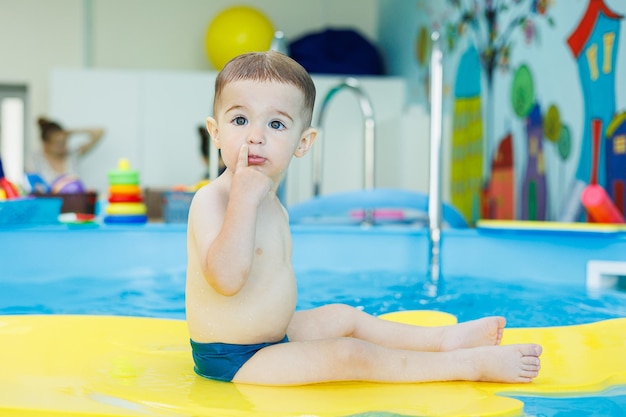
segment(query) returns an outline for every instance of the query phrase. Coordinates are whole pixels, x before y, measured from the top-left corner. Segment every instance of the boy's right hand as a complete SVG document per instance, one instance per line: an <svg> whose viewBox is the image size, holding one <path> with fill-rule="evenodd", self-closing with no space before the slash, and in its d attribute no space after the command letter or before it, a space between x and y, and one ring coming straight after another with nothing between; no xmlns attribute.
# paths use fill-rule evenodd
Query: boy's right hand
<svg viewBox="0 0 626 417"><path fill-rule="evenodd" d="M241 146L231 188L231 194L234 194L233 197L249 201L258 205L269 193L273 185L272 179L259 170L248 165L248 145L245 144Z"/></svg>

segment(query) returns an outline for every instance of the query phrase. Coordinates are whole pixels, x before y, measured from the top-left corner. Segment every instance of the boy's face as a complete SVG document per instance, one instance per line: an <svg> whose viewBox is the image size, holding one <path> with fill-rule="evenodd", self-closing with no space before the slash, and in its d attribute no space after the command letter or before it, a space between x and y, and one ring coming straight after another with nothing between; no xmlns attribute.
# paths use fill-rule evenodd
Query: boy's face
<svg viewBox="0 0 626 417"><path fill-rule="evenodd" d="M315 139L316 131L305 124L304 94L293 85L274 82L262 82L243 80L225 84L215 108L215 116L207 118L207 126L214 144L221 150L224 163L231 171L235 170L240 149L244 144L248 144L248 165L260 170L275 180L281 179L293 156L300 157L306 153Z"/></svg>

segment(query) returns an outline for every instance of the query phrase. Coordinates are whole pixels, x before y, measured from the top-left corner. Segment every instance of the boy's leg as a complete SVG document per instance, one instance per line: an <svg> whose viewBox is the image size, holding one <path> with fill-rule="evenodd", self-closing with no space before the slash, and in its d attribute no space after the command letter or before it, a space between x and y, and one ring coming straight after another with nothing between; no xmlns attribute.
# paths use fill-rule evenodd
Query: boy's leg
<svg viewBox="0 0 626 417"><path fill-rule="evenodd" d="M474 380L501 382L529 382L538 374L541 349L538 345L522 345L488 346L443 352L421 352L410 350L391 349L358 339L348 337L310 341L282 343L262 349L240 368L233 380L234 382L270 385L295 385L331 381L421 382L425 381Z"/></svg>
<svg viewBox="0 0 626 417"><path fill-rule="evenodd" d="M291 341L302 341L340 337L352 337L364 340L390 348L423 351L446 351L455 349L500 344L505 323L504 317L488 317L451 326L430 327L416 326L392 322L375 317L347 305L333 304L314 309L296 312L288 329L288 335Z"/></svg>

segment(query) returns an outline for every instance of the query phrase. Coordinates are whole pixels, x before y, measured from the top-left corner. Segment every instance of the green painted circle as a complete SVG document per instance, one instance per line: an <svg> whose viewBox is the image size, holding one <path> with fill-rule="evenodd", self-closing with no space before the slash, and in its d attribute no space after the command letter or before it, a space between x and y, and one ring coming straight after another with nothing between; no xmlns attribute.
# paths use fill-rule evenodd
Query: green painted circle
<svg viewBox="0 0 626 417"><path fill-rule="evenodd" d="M561 125L561 132L558 141L557 148L558 146L558 152L560 157L564 162L569 157L571 150L571 134L569 128L565 125Z"/></svg>
<svg viewBox="0 0 626 417"><path fill-rule="evenodd" d="M530 112L535 101L534 92L534 85L531 72L526 65L521 65L516 71L513 79L511 95L512 106L516 115L521 118L525 118Z"/></svg>

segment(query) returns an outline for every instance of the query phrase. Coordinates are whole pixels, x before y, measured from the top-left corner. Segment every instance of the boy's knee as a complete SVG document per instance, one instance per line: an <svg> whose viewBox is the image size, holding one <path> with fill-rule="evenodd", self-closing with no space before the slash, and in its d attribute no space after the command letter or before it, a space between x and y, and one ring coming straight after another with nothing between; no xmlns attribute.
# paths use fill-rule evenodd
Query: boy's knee
<svg viewBox="0 0 626 417"><path fill-rule="evenodd" d="M335 317L340 319L348 317L352 317L355 314L359 312L356 308L345 304L336 303L334 304L329 304L323 307L326 311L329 316Z"/></svg>
<svg viewBox="0 0 626 417"><path fill-rule="evenodd" d="M323 307L325 310L325 317L333 322L328 325L334 326L336 330L336 334L346 337L350 337L354 335L358 320L358 315L362 313L355 308L344 304L330 304Z"/></svg>
<svg viewBox="0 0 626 417"><path fill-rule="evenodd" d="M335 353L337 362L348 368L356 371L369 369L373 359L367 342L361 340L350 338L342 338L336 340Z"/></svg>

